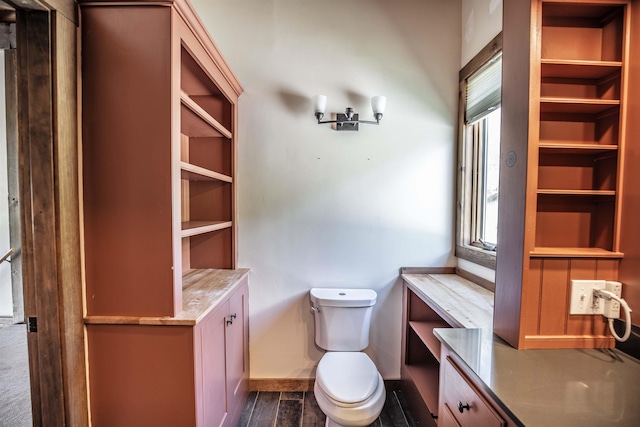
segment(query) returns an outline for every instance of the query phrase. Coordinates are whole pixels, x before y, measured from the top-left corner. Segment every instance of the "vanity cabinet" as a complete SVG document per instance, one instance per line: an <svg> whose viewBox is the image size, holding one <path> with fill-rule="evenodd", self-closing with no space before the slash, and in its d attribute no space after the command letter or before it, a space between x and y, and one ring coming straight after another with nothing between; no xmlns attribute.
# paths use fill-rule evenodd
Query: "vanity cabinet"
<svg viewBox="0 0 640 427"><path fill-rule="evenodd" d="M441 403L442 365L444 361L441 357L441 342L434 334L434 328L480 328L491 329L493 293L455 274L455 269L430 269L426 268L419 273L403 273L403 331L401 375L403 393L407 401L413 418L419 425L434 426L441 423L441 418L446 418Z"/></svg>
<svg viewBox="0 0 640 427"><path fill-rule="evenodd" d="M512 427L516 425L509 417L500 410L496 402L480 389L463 367L464 363L459 363L447 348L443 346L441 355L440 382L440 405L439 412L441 416L438 421L438 427L474 427L478 426L489 427Z"/></svg>
<svg viewBox="0 0 640 427"><path fill-rule="evenodd" d="M614 342L601 316L569 315L569 298L572 279L594 279L617 280L620 264L625 262L621 244L621 218L626 192L634 183L625 181L625 163L628 159L627 145L637 143L637 137L630 137L626 130L635 108L628 91L629 81L637 71L630 66L631 33L638 30L630 25L631 8L640 7L636 2L624 0L602 0L579 2L568 0L533 0L529 2L504 2L502 129L500 194L498 242L499 252L496 274L494 331L516 348L592 348L613 347Z"/></svg>
<svg viewBox="0 0 640 427"><path fill-rule="evenodd" d="M187 289L185 293L191 306L195 307L201 298L204 282L219 280L221 296L212 296L216 301L213 309L207 312L205 305L175 318L156 318L120 319L120 323L105 323L105 319L87 318L87 334L92 426L108 426L118 427L137 426L213 426L236 427L247 395L249 366L248 362L248 282L246 269L237 277L220 276L219 272L211 271L212 278L201 277L200 282L193 285L196 289ZM232 281L230 286L225 285L226 280Z"/></svg>

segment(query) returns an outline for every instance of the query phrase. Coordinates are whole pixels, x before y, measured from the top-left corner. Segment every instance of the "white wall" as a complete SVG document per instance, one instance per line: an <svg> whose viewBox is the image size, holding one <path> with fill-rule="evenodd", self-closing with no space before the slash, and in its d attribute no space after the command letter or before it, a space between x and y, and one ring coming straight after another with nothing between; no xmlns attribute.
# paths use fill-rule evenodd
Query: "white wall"
<svg viewBox="0 0 640 427"><path fill-rule="evenodd" d="M4 62L4 51L0 49L0 258L10 249L9 219L8 212L8 189L7 164L6 123L5 85ZM11 281L11 267L9 263L4 262L0 264L0 317L13 317L13 307Z"/></svg>
<svg viewBox="0 0 640 427"><path fill-rule="evenodd" d="M462 44L461 67L465 65L486 45L498 34L502 31L502 0L462 0Z"/></svg>
<svg viewBox="0 0 640 427"><path fill-rule="evenodd" d="M238 178L239 266L250 267L250 353L252 378L306 378L314 376L314 367L323 353L313 344L313 320L307 294L311 287L370 287L378 291L369 350L385 379L400 378L401 287L397 280L399 267L456 265L452 253L453 240L455 123L457 112L457 74L459 69L461 38L459 1L441 0L384 1L380 0L324 1L306 0L191 0L202 19L244 87L240 103ZM314 94L328 95L328 112L341 112L350 105L365 118L371 118L370 96L387 95L387 111L380 127L363 125L359 132L339 132L315 123L311 100Z"/></svg>

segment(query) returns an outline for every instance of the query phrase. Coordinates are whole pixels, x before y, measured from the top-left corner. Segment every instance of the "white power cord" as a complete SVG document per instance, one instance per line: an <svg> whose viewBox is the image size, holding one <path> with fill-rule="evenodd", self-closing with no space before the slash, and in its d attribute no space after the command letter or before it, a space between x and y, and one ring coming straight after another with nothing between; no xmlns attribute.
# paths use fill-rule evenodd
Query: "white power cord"
<svg viewBox="0 0 640 427"><path fill-rule="evenodd" d="M597 289L593 291L595 297L603 298L608 301L614 300L618 302L623 309L625 313L625 319L626 327L624 335L622 337L618 336L614 329L613 323L614 319L619 317L612 317L605 315L608 319L609 328L611 332L615 339L621 342L626 341L629 337L631 333L631 310L625 300L619 297L614 293L610 291L602 289Z"/></svg>

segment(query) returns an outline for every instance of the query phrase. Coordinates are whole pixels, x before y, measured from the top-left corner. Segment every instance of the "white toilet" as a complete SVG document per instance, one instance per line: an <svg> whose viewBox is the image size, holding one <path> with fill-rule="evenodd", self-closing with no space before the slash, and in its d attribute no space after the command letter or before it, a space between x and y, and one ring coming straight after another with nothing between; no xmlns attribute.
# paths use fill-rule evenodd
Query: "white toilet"
<svg viewBox="0 0 640 427"><path fill-rule="evenodd" d="M386 398L386 393L383 380L376 367L369 357L362 351L368 346L372 310L377 298L376 292L370 289L342 289L314 288L309 292L315 320L315 343L327 351L318 364L314 389L314 394L320 408L327 417L326 427L357 426L368 426L380 415Z"/></svg>

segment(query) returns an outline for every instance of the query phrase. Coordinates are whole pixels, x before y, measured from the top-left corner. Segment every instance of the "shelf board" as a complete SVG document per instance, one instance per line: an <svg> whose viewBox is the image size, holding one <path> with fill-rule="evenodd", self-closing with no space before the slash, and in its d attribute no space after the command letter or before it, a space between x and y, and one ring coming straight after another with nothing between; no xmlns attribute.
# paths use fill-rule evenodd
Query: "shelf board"
<svg viewBox="0 0 640 427"><path fill-rule="evenodd" d="M620 252L615 252L599 248L586 248L564 247L537 247L529 253L531 257L556 258L612 258L616 259L623 258L624 254Z"/></svg>
<svg viewBox="0 0 640 427"><path fill-rule="evenodd" d="M182 90L180 99L182 104L181 113L181 132L186 135L192 137L224 137L228 139L232 139L232 133L210 115Z"/></svg>
<svg viewBox="0 0 640 427"><path fill-rule="evenodd" d="M609 145L590 143L575 143L560 141L541 141L538 145L541 152L564 154L576 154L591 155L609 152L618 151L618 145Z"/></svg>
<svg viewBox="0 0 640 427"><path fill-rule="evenodd" d="M440 355L441 343L435 336L433 333L433 328L446 328L450 327L448 323L443 320L439 321L436 320L432 321L409 321L409 325L414 331L420 339L426 346L436 359L440 363Z"/></svg>
<svg viewBox="0 0 640 427"><path fill-rule="evenodd" d="M406 371L409 375L423 400L432 414L437 415L438 410L439 374L439 364L428 364L405 364Z"/></svg>
<svg viewBox="0 0 640 427"><path fill-rule="evenodd" d="M619 107L621 101L617 100L589 99L553 97L540 97L540 113L561 113L584 114L598 114L603 113L614 108Z"/></svg>
<svg viewBox="0 0 640 427"><path fill-rule="evenodd" d="M615 196L616 193L615 190L587 190L565 189L538 189L537 192L538 195L547 195L570 196Z"/></svg>
<svg viewBox="0 0 640 427"><path fill-rule="evenodd" d="M181 172L181 178L191 181L201 181L214 180L226 182L231 183L233 182L233 178L227 175L212 171L208 169L204 168L185 162L180 162Z"/></svg>
<svg viewBox="0 0 640 427"><path fill-rule="evenodd" d="M622 67L622 62L616 61L593 61L571 60L563 60L541 59L541 76L544 77L579 79L600 79L620 71Z"/></svg>
<svg viewBox="0 0 640 427"><path fill-rule="evenodd" d="M182 227L181 236L183 238L198 235L223 229L232 227L232 221L188 221L182 223Z"/></svg>

